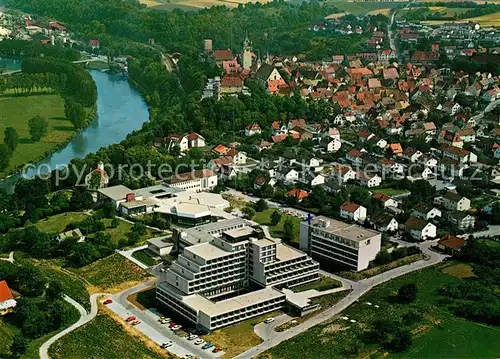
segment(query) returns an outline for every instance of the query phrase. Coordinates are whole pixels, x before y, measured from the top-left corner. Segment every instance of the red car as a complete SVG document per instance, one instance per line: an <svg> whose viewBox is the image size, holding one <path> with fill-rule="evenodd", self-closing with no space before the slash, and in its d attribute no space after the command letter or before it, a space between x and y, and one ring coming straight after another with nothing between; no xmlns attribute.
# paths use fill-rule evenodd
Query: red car
<svg viewBox="0 0 500 359"><path fill-rule="evenodd" d="M107 299L102 303L105 305L111 304L113 302L112 299L109 298Z"/></svg>
<svg viewBox="0 0 500 359"><path fill-rule="evenodd" d="M128 316L130 317L126 318L126 322L130 322L136 320L136 317L134 316Z"/></svg>
<svg viewBox="0 0 500 359"><path fill-rule="evenodd" d="M175 324L177 323L172 322L169 324L169 328L171 328L177 325Z"/></svg>

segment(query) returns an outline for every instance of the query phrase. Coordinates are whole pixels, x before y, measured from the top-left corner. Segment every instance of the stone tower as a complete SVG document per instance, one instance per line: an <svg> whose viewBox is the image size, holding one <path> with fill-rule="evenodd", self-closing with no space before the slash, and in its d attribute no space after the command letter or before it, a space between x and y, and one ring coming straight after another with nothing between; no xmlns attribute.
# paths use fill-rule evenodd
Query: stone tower
<svg viewBox="0 0 500 359"><path fill-rule="evenodd" d="M246 70L250 70L252 66L252 45L248 37L246 37L243 46L242 63L242 67Z"/></svg>

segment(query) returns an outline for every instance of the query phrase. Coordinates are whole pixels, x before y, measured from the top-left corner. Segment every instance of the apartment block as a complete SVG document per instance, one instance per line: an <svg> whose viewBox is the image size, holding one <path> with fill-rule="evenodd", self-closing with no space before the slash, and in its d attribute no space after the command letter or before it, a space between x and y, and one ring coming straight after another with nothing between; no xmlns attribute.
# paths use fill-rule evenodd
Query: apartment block
<svg viewBox="0 0 500 359"><path fill-rule="evenodd" d="M322 216L318 216L309 221L302 222L300 225L300 249L304 251L314 258L344 266L355 271L360 271L366 269L381 249L381 233L361 227Z"/></svg>
<svg viewBox="0 0 500 359"><path fill-rule="evenodd" d="M281 240L265 238L263 231L259 228L249 227L247 222L228 220L216 224L201 226L206 230L200 231L193 228L179 239L183 244L183 249L166 273L166 281L158 285L156 295L158 301L169 309L178 313L202 330L209 331L255 316L285 307L287 295L279 289L317 280L319 276L319 264L312 260L306 253L283 244Z"/></svg>

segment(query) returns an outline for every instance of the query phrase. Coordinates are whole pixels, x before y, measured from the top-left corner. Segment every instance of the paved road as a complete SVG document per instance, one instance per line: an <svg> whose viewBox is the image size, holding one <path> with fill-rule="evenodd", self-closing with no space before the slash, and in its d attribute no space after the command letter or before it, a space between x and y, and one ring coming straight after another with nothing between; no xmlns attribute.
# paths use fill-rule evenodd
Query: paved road
<svg viewBox="0 0 500 359"><path fill-rule="evenodd" d="M276 317L274 322L267 324L263 322L258 324L254 326L254 331L258 336L264 340L268 340L271 337L275 335L275 328L293 319L292 317L287 314L283 314Z"/></svg>
<svg viewBox="0 0 500 359"><path fill-rule="evenodd" d="M396 49L394 34L392 30L392 25L393 25L396 13L396 11L394 10L391 17L390 22L387 29L388 30L388 34L390 45L391 50L396 54L397 54L397 47Z"/></svg>
<svg viewBox="0 0 500 359"><path fill-rule="evenodd" d="M148 244L133 248L129 250L123 251L125 250L116 250L116 252L123 256L134 263L142 269L146 270L150 267L149 266L143 263L132 256L134 252L145 249L149 246L147 245Z"/></svg>
<svg viewBox="0 0 500 359"><path fill-rule="evenodd" d="M487 230L459 235L459 237L466 238L467 238L471 235L475 237L475 238L488 237L499 236L500 234L500 225L491 225Z"/></svg>
<svg viewBox="0 0 500 359"><path fill-rule="evenodd" d="M363 295L376 286L390 280L414 271L434 265L444 260L447 256L435 252L429 249L438 241L429 241L421 244L420 247L428 259L420 261L390 270L374 277L357 282L352 282L353 288L352 292L334 306L289 330L284 332L272 334L269 338L262 343L239 355L234 358L241 359L254 357L286 340L306 331L312 327L325 321L340 313L356 301Z"/></svg>
<svg viewBox="0 0 500 359"><path fill-rule="evenodd" d="M48 351L51 345L59 339L95 318L98 310L97 299L100 294L95 294L90 297L91 305L91 312L89 313L86 312L85 308L71 298L65 295L64 300L71 304L77 309L80 314L80 319L75 323L69 327L55 335L40 346L39 353L41 359L49 359Z"/></svg>

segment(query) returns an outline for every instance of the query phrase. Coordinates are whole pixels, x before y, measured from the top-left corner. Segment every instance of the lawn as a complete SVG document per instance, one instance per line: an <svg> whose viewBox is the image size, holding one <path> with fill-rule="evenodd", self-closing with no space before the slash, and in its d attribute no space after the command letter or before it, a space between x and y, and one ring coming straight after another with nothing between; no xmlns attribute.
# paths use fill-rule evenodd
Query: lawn
<svg viewBox="0 0 500 359"><path fill-rule="evenodd" d="M481 241L483 242L491 247L498 248L500 248L500 241L496 241L488 239L485 239Z"/></svg>
<svg viewBox="0 0 500 359"><path fill-rule="evenodd" d="M258 1L261 3L265 3L271 0L140 0L140 4L145 4L146 6L154 9L167 10L175 8L186 9L192 9L209 8L213 6L221 6L223 5L230 8L236 8L239 4L254 3Z"/></svg>
<svg viewBox="0 0 500 359"><path fill-rule="evenodd" d="M35 225L40 231L47 233L62 233L69 224L75 222L79 222L84 220L89 217L85 214L80 212L67 212L48 217L37 222Z"/></svg>
<svg viewBox="0 0 500 359"><path fill-rule="evenodd" d="M349 2L342 0L328 0L327 4L334 6L340 10L349 13L356 15L366 15L374 11L379 11L383 9L388 9L395 8L401 5L396 2Z"/></svg>
<svg viewBox="0 0 500 359"><path fill-rule="evenodd" d="M53 151L60 145L68 141L75 133L73 126L64 116L64 101L59 95L53 94L38 94L27 96L4 96L0 97L0 135L0 142L3 142L3 134L6 127L14 127L17 131L19 135L20 141L18 146L14 152L9 165L4 174L8 173L25 164L41 159L40 157ZM30 137L28 123L31 118L36 115L40 115L46 118L49 122L49 131L48 135L38 142L33 142Z"/></svg>
<svg viewBox="0 0 500 359"><path fill-rule="evenodd" d="M136 265L119 254L113 254L113 255L106 257L79 269L72 270L90 283L88 284L93 285L92 292L118 292L122 289L130 287L149 278L149 275Z"/></svg>
<svg viewBox="0 0 500 359"><path fill-rule="evenodd" d="M154 350L142 341L136 336L130 335L131 327L124 330L122 326L105 314L99 314L94 320L65 336L52 345L49 350L49 354L52 359L91 359L95 358L118 359L157 359L167 357L159 354L159 347Z"/></svg>
<svg viewBox="0 0 500 359"><path fill-rule="evenodd" d="M451 265L444 268L443 267L443 272L452 276L459 278L470 278L475 276L473 272L473 268L468 264L462 263L456 263L458 264Z"/></svg>
<svg viewBox="0 0 500 359"><path fill-rule="evenodd" d="M411 327L416 343L406 352L391 356L399 358L494 358L500 351L499 328L479 324L458 318L451 314L437 291L444 286L461 281L462 279L444 273L442 269L451 265L447 263L414 272L379 285L365 295L357 302L341 313L354 320L355 324L336 318L316 326L273 348L260 357L265 358L267 354L274 359L299 357L303 359L359 357L371 357L384 356L377 346L361 344L360 339L366 324L377 318L387 318L400 319L406 313L413 311L422 316ZM414 282L418 288L418 298L413 304L400 304L393 299L401 285ZM379 304L379 309L373 306Z"/></svg>
<svg viewBox="0 0 500 359"><path fill-rule="evenodd" d="M139 308L139 309L144 310L151 308L155 308L158 303L156 299L156 288L152 287L137 293L135 293L126 298L127 300Z"/></svg>
<svg viewBox="0 0 500 359"><path fill-rule="evenodd" d="M423 254L416 254L410 256L404 257L386 264L385 264L371 268L369 268L359 272L354 272L348 271L338 273L343 277L353 280L360 280L372 277L379 274L401 266L408 265L412 263L423 259Z"/></svg>
<svg viewBox="0 0 500 359"><path fill-rule="evenodd" d="M270 209L260 212L256 212L255 216L252 219L259 224L269 226L271 236L278 238L283 238L283 226L285 222L288 218L292 219L294 226L294 237L292 242L299 244L300 227L300 223L302 219L291 215L283 214L280 221L277 226L272 226L270 216L277 209Z"/></svg>
<svg viewBox="0 0 500 359"><path fill-rule="evenodd" d="M485 15L477 17L457 20L448 20L424 21L423 23L430 25L439 25L450 22L463 23L472 22L479 23L483 27L500 26L500 12Z"/></svg>
<svg viewBox="0 0 500 359"><path fill-rule="evenodd" d="M342 283L332 278L325 276L321 276L320 280L313 282L300 285L292 288L293 292L301 292L314 289L319 291L323 291L335 288L338 288L342 286Z"/></svg>
<svg viewBox="0 0 500 359"><path fill-rule="evenodd" d="M148 266L153 266L159 263L148 254L147 250L140 250L138 251L133 252L132 256L136 259Z"/></svg>
<svg viewBox="0 0 500 359"><path fill-rule="evenodd" d="M230 326L216 330L202 337L207 341L209 341L222 348L225 353L224 358L232 358L241 353L262 342L261 338L255 334L253 327L268 318L277 316L281 314L281 312L277 311L243 321Z"/></svg>
<svg viewBox="0 0 500 359"><path fill-rule="evenodd" d="M381 193L386 195L390 197L395 196L401 195L409 193L409 191L404 189L384 188L378 188L373 190L374 193Z"/></svg>

